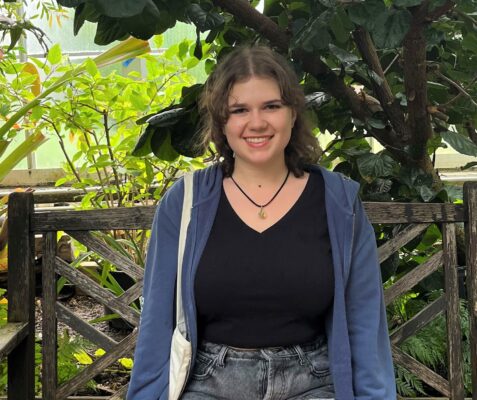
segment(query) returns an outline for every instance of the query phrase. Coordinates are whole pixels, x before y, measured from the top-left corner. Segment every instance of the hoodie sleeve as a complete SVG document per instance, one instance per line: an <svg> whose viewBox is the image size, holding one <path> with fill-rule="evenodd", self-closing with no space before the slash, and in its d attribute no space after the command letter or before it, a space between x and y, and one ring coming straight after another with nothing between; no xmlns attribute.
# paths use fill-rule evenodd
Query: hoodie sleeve
<svg viewBox="0 0 477 400"><path fill-rule="evenodd" d="M146 261L143 292L144 301L139 328L139 332L134 357L134 364L126 400L168 400L170 348L173 330L175 323L174 319L175 285L177 269L177 255L183 192L183 181L181 180L168 190L157 208L152 226Z"/></svg>
<svg viewBox="0 0 477 400"><path fill-rule="evenodd" d="M346 302L352 361L353 381L355 400L396 400L394 371L392 361L381 277L374 231L366 215L361 201L357 199L354 206L354 229L353 233L350 275L346 287Z"/></svg>

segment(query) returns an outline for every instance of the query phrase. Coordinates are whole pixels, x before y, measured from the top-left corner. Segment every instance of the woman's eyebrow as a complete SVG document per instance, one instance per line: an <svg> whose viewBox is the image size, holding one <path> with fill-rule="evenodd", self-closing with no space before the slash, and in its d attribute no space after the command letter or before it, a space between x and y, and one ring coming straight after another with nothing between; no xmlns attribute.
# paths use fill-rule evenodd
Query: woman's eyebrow
<svg viewBox="0 0 477 400"><path fill-rule="evenodd" d="M268 100L262 103L265 105L276 103L283 103L282 99L271 99L273 100ZM245 107L248 105L245 103L231 103L233 104L229 104L229 107L238 108Z"/></svg>

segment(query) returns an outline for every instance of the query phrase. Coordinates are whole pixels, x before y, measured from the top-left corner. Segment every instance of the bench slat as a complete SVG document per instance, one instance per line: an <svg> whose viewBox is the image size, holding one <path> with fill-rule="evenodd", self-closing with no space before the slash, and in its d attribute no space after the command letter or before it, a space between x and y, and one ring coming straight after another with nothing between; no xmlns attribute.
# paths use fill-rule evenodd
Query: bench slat
<svg viewBox="0 0 477 400"><path fill-rule="evenodd" d="M28 333L28 323L24 322L17 323L15 322L10 322L0 328L0 359L6 356L25 338Z"/></svg>

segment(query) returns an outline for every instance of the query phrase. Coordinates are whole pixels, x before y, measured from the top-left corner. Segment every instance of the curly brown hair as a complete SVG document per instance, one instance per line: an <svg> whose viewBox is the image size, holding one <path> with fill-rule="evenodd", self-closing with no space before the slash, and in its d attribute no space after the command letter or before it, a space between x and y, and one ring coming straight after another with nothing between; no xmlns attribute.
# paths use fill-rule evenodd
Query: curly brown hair
<svg viewBox="0 0 477 400"><path fill-rule="evenodd" d="M218 155L222 160L221 165L225 176L231 176L234 169L234 163L233 152L228 143L223 130L229 116L228 107L228 97L235 83L245 81L252 77L269 78L273 79L279 86L283 103L292 108L296 115L296 119L292 129L290 141L285 149L285 161L288 168L296 177L303 176L303 169L306 164L316 163L321 155L321 151L317 140L312 133L304 115L305 107L305 100L303 91L294 72L284 57L264 45L255 45L253 46L242 46L233 50L220 61L214 71L209 77L199 100L199 111L202 117L201 144L205 148L212 141L215 145Z"/></svg>

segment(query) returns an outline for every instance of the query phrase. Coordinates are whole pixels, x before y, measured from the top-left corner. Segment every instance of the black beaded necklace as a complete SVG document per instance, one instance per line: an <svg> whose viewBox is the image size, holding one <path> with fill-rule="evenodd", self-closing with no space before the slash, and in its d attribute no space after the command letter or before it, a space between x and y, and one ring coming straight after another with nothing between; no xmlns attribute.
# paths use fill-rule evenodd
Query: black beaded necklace
<svg viewBox="0 0 477 400"><path fill-rule="evenodd" d="M262 205L261 205L257 203L250 197L246 194L246 193L239 185L231 175L230 177L232 181L245 197L253 204L260 209L258 213L258 216L263 219L264 219L268 216L267 215L264 210L264 208L271 204L274 199L275 199L282 189L286 183L290 174L290 170L288 170L287 174L283 182L277 191L270 200L266 203Z"/></svg>

